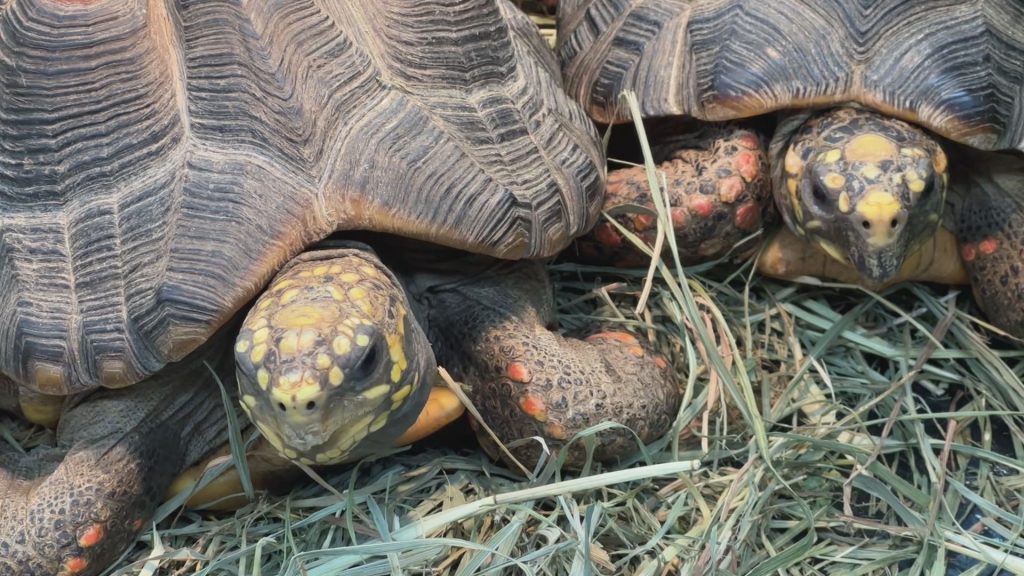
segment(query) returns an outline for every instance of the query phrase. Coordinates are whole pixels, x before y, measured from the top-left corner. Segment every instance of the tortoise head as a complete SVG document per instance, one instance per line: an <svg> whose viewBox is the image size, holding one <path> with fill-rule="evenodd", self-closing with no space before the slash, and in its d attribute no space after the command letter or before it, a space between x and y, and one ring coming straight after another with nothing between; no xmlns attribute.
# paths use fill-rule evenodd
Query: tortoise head
<svg viewBox="0 0 1024 576"><path fill-rule="evenodd" d="M946 156L937 141L921 129L908 123L865 110L847 107L830 110L810 117L790 141L780 173L783 181L776 184L777 204L793 231L816 243L833 258L851 264L871 283L881 283L895 275L909 253L937 228L941 218L948 181Z"/></svg>
<svg viewBox="0 0 1024 576"><path fill-rule="evenodd" d="M394 446L394 442L416 419L429 394L436 365L426 337L413 316L400 284L372 254L347 250L338 258L299 262L278 275L249 312L238 335L235 348L238 380L243 409L269 442L286 457L308 464L334 464Z"/></svg>

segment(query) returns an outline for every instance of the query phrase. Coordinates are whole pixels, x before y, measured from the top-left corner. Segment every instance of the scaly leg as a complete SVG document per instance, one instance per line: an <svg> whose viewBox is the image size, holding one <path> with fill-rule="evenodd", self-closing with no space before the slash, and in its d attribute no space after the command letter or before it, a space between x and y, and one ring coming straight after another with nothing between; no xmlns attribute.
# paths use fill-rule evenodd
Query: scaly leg
<svg viewBox="0 0 1024 576"><path fill-rule="evenodd" d="M552 329L555 323L552 289L543 265L531 262L501 262L466 255L446 261L450 272L414 273L409 295L420 305L430 340L441 365L470 387L470 397L484 419L504 443L539 435L555 449L581 430L610 420L633 429L644 443L668 432L680 404L680 389L673 370L665 359L655 355L634 336L623 332L602 332L581 340L563 337ZM623 429L603 433L595 456L600 460L613 461L637 450L635 438ZM512 452L523 462L535 463L539 455L538 443L528 442ZM567 459L569 466L583 463L583 446L576 442ZM477 434L492 457L497 454L487 434Z"/></svg>
<svg viewBox="0 0 1024 576"><path fill-rule="evenodd" d="M175 475L226 440L223 410L218 389L201 357L194 355L180 365L135 386L117 390L103 390L69 399L59 422L56 446L39 447L26 455L4 447L0 455L0 575L87 575L100 573L122 553L148 521Z"/></svg>
<svg viewBox="0 0 1024 576"><path fill-rule="evenodd" d="M960 201L957 217L957 234L960 245L960 254L969 272L975 298L992 323L1018 337L1024 337L1024 205L1024 159L1020 155L1002 154L983 154L961 148L955 157L961 159L965 174L954 174L953 186Z"/></svg>
<svg viewBox="0 0 1024 576"><path fill-rule="evenodd" d="M665 160L657 167L666 179L671 219L680 255L686 264L722 257L743 239L761 228L767 216L773 213L767 158L761 139L754 131L731 124L712 124L687 129L674 139L661 142L655 161ZM650 213L622 212L623 207L633 205L653 211L655 206L651 194L645 167L633 167L612 171L609 175L604 210L614 215L617 222L653 247L656 236L656 218ZM593 231L578 242L581 257L591 262L621 265L641 265L646 258L628 242L610 222L600 222Z"/></svg>

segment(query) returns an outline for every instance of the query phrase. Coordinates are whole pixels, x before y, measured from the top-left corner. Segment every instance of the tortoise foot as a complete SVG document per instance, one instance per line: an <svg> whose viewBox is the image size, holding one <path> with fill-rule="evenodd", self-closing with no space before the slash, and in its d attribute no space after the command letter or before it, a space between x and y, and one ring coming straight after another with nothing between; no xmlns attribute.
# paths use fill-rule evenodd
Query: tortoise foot
<svg viewBox="0 0 1024 576"><path fill-rule="evenodd" d="M577 469L587 461L587 442L570 441L577 434L596 425L611 422L621 425L599 432L592 457L597 461L614 462L635 453L640 442L649 443L670 430L680 402L679 386L669 363L632 335L621 332L601 332L582 340L564 338L542 329L525 332L508 330L491 335L486 350L478 356L478 362L488 364L481 372L491 373L491 378L474 382L472 398L483 418L506 445L517 442L510 452L525 466L535 466L543 451L540 443L535 441L515 442L536 437L542 438L549 449L562 450L569 443L564 465ZM490 456L506 459L490 435L478 429L478 437Z"/></svg>
<svg viewBox="0 0 1024 576"><path fill-rule="evenodd" d="M681 136L660 145L665 151L657 170L665 177L669 213L680 255L687 262L705 261L725 255L744 239L760 229L771 209L770 180L766 151L758 134L752 130L731 124L707 126L691 135ZM645 167L633 167L612 171L609 175L604 209L625 229L653 247L657 237L657 217ZM647 258L612 223L606 221L598 224L593 231L578 242L579 252L583 260L624 266L642 265Z"/></svg>
<svg viewBox="0 0 1024 576"><path fill-rule="evenodd" d="M982 310L993 324L1018 338L1024 338L1024 158L1010 155L989 155L973 154L970 161L973 196L963 202L957 217L957 234L961 256L969 273L974 296Z"/></svg>
<svg viewBox="0 0 1024 576"><path fill-rule="evenodd" d="M8 448L0 450L0 494L4 499L0 511L0 574L21 576L50 574L85 576L101 573L123 553L149 521L175 475L226 440L223 410L216 385L201 358L179 374L180 380L168 383L166 374L125 389L105 390L70 400L60 419L56 445L37 447L26 455Z"/></svg>
<svg viewBox="0 0 1024 576"><path fill-rule="evenodd" d="M465 255L457 259L447 258L433 270L424 270L411 278L412 298L421 305L429 337L440 364L467 387L467 394L483 422L524 466L534 467L543 453L538 438L549 448L567 456L565 464L574 469L586 463L586 442L572 439L577 433L606 422L621 424L598 433L594 459L611 462L636 452L640 442L649 442L669 431L679 408L680 392L673 367L634 336L619 332L602 332L583 340L565 337L558 332L552 289L544 265L530 261L509 262ZM504 457L483 425L477 427L477 437L491 456ZM458 272L451 270L452 262L458 262Z"/></svg>

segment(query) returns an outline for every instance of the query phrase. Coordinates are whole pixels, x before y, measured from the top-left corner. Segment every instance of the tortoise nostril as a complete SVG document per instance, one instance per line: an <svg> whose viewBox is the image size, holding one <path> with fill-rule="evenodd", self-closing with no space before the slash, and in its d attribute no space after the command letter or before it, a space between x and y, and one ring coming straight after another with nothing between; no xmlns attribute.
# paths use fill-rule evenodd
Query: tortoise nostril
<svg viewBox="0 0 1024 576"><path fill-rule="evenodd" d="M278 409L283 412L285 412L288 410L283 402L278 402L277 405Z"/></svg>
<svg viewBox="0 0 1024 576"><path fill-rule="evenodd" d="M890 223L891 228L894 230L899 226L899 222L897 218L893 218Z"/></svg>
<svg viewBox="0 0 1024 576"><path fill-rule="evenodd" d="M307 402L306 407L306 411L311 411L315 409L316 407L316 402L311 400L312 401Z"/></svg>
<svg viewBox="0 0 1024 576"><path fill-rule="evenodd" d="M866 220L862 220L861 224L862 228L866 230L870 230L871 229L871 225L870 221Z"/></svg>

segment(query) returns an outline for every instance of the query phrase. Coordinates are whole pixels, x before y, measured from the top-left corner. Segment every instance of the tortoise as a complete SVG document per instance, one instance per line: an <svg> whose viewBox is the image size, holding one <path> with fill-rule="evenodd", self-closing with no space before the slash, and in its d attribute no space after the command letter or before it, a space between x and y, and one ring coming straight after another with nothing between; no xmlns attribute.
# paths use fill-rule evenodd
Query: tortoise
<svg viewBox="0 0 1024 576"><path fill-rule="evenodd" d="M270 1L16 0L0 3L0 315L1 405L34 421L56 426L55 443L24 453L0 447L0 574L98 574L132 542L178 474L225 445L227 424L216 379L237 385L239 404L282 458L269 464L268 474L294 461L322 465L349 461L399 443L420 414L429 414L438 362L468 386L482 416L504 441L538 435L557 447L582 428L614 418L648 441L668 430L679 405L679 389L671 365L630 333L604 330L581 341L559 335L545 262L595 223L606 176L598 135L586 115L562 90L556 59L533 25L506 0ZM612 434L596 455L613 460L633 446Z"/></svg>
<svg viewBox="0 0 1024 576"><path fill-rule="evenodd" d="M559 3L558 52L567 90L599 124L617 124L630 119L629 109L620 104L620 93L632 89L651 128L672 204L671 218L683 257L693 261L714 259L733 252L742 239L769 229L779 213L786 225L762 250L757 267L774 276L818 275L879 287L909 279L971 284L978 304L995 325L1014 336L1024 336L1024 6L1016 0L987 0L975 3L892 0L877 2L702 0L569 0ZM630 168L609 174L607 209L625 204L651 205L644 169ZM623 259L621 234L606 222L583 244L586 252ZM615 217L640 236L651 235L652 217L642 213Z"/></svg>

